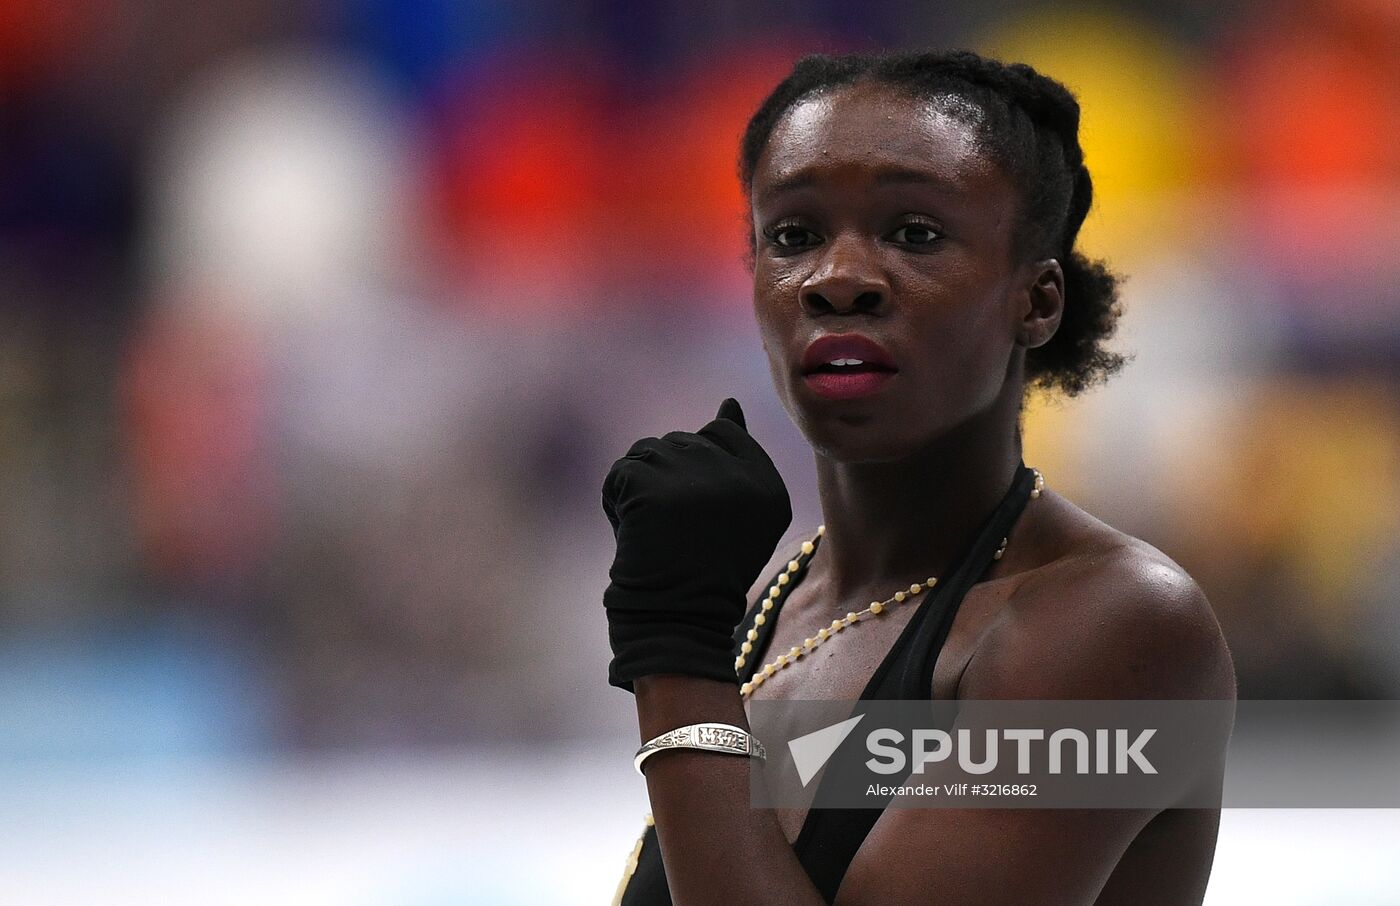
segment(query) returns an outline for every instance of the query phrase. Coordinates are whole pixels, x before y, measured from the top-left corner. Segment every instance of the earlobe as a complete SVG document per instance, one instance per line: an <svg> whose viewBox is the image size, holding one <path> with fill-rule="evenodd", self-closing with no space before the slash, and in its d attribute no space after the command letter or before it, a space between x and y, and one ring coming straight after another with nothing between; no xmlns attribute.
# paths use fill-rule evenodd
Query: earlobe
<svg viewBox="0 0 1400 906"><path fill-rule="evenodd" d="M1029 348L1036 348L1048 342L1057 330L1063 315L1064 297L1064 275L1058 260L1052 258L1036 262L1035 280L1028 288L1029 305L1021 325L1023 342Z"/></svg>

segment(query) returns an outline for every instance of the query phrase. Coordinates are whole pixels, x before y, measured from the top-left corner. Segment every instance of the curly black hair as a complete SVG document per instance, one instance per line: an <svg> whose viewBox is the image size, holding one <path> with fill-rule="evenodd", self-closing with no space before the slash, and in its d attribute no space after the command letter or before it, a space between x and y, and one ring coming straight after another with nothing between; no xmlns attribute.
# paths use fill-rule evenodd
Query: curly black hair
<svg viewBox="0 0 1400 906"><path fill-rule="evenodd" d="M1092 202L1093 186L1078 139L1080 109L1076 98L1064 85L1024 64L1007 64L965 50L935 53L830 56L822 54L804 56L761 104L746 126L741 145L738 176L748 197L757 163L776 125L793 106L811 96L864 81L891 86L932 102L976 128L982 150L1012 178L1025 204L1012 242L1016 255L1058 259L1065 278L1065 305L1060 326L1050 341L1027 352L1027 389L1058 390L1071 397L1109 377L1123 367L1126 358L1103 347L1121 316L1119 278L1101 261L1088 259L1073 247Z"/></svg>

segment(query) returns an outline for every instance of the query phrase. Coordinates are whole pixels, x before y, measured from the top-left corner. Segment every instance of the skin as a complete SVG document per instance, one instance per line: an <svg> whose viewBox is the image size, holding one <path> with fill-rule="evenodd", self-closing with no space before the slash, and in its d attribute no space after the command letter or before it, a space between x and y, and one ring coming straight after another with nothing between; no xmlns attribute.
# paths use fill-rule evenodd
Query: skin
<svg viewBox="0 0 1400 906"><path fill-rule="evenodd" d="M832 619L924 576L944 574L1001 497L1021 453L1018 425L1026 352L1053 337L1064 307L1064 280L1057 261L1017 259L1011 241L1021 202L1010 179L980 152L972 125L892 88L861 83L798 104L777 126L755 172L751 197L755 233L754 310L779 397L814 449L826 536L776 622L770 652L786 650ZM1007 552L966 596L938 661L930 694L940 699L1235 699L1231 658L1207 600L1184 570L1150 545L1110 528L1049 489L1029 504L1011 533ZM1175 904L1201 902L1213 857L1219 810L1133 811L886 809L853 861L835 902L841 906L926 903ZM741 759L683 750L650 760L646 781L675 903L823 903L791 849L805 815L798 810L756 811L748 805L748 767ZM754 698L855 699L914 611L907 607L856 627L755 690ZM806 388L796 363L813 336L846 330L864 333L892 352L900 372L873 396L834 402ZM641 739L699 720L747 725L743 700L731 683L659 674L635 682ZM784 549L759 581L794 554ZM1218 775L1198 782L1218 789Z"/></svg>

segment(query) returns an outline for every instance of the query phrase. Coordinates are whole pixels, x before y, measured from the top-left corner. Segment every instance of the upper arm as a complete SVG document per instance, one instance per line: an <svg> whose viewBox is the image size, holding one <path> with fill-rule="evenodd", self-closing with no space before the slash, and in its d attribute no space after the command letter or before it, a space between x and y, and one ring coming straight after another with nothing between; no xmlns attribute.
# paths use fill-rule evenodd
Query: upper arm
<svg viewBox="0 0 1400 906"><path fill-rule="evenodd" d="M913 906L936 903L945 906L999 906L1007 903L1090 904L1107 880L1123 851L1152 816L1139 810L1049 809L887 808L866 839L846 874L835 901L836 906Z"/></svg>
<svg viewBox="0 0 1400 906"><path fill-rule="evenodd" d="M1035 700L1144 699L1234 699L1234 676L1229 654L1203 593L1176 565L1134 556L1077 564L1028 592L1031 599L1010 602L969 663L959 686L959 699ZM1010 902L1091 903L1124 852L1157 809L964 809L886 808L852 863L836 902L842 906L934 902L956 906Z"/></svg>

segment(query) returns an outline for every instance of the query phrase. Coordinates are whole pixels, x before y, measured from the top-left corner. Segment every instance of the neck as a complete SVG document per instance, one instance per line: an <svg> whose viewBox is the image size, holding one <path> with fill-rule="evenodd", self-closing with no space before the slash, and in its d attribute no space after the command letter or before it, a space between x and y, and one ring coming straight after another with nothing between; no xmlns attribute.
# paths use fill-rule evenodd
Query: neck
<svg viewBox="0 0 1400 906"><path fill-rule="evenodd" d="M817 453L818 488L826 529L814 566L826 588L842 600L855 598L874 589L920 582L929 576L944 577L1008 490L1022 453L1017 422L1019 405L1012 409L1010 419L1001 403L903 460L875 463L842 463Z"/></svg>

